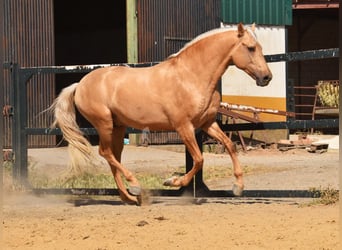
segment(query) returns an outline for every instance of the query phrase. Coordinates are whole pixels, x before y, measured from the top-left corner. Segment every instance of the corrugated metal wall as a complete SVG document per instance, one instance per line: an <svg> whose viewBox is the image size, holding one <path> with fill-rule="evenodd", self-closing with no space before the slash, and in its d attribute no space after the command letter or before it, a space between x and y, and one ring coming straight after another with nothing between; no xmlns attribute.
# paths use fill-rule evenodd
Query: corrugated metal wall
<svg viewBox="0 0 342 250"><path fill-rule="evenodd" d="M170 55L180 50L185 44L198 35L202 33L220 26L220 0L155 0L138 0L137 4L138 16L138 62L162 61ZM150 144L165 144L182 143L178 134L174 132L153 132L148 135L148 140Z"/></svg>
<svg viewBox="0 0 342 250"><path fill-rule="evenodd" d="M51 65L54 65L54 33L53 0L4 0L5 23L4 32L4 41L5 61L9 62L18 63L23 67ZM51 104L54 97L55 85L53 75L39 75L34 77L29 81L27 90L28 98L28 127L49 127L52 121L51 116L46 113L40 114L44 110ZM29 147L43 147L56 144L54 136L31 136L29 139ZM5 147L11 147L11 119L7 117L5 120ZM10 75L8 71L5 74L5 87L4 100L5 104L11 104L10 95Z"/></svg>
<svg viewBox="0 0 342 250"><path fill-rule="evenodd" d="M138 0L137 8L138 14L138 58L139 62L159 61L163 60L171 54L176 52L184 46L189 40L206 31L219 27L220 23L220 6L221 0L213 0L209 1L205 0Z"/></svg>
<svg viewBox="0 0 342 250"><path fill-rule="evenodd" d="M292 25L292 0L222 0L222 18L225 23L235 24L241 22L249 24L255 22L256 24L271 25Z"/></svg>

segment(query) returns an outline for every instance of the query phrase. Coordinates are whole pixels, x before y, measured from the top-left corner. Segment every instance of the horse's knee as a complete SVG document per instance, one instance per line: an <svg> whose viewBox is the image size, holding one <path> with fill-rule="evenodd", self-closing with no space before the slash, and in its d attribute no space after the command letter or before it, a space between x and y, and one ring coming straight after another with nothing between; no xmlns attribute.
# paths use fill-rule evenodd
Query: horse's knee
<svg viewBox="0 0 342 250"><path fill-rule="evenodd" d="M204 161L204 159L202 155L196 159L194 159L194 167L197 169L202 169Z"/></svg>
<svg viewBox="0 0 342 250"><path fill-rule="evenodd" d="M203 166L204 160L203 156L202 155L199 161L199 165L202 166Z"/></svg>

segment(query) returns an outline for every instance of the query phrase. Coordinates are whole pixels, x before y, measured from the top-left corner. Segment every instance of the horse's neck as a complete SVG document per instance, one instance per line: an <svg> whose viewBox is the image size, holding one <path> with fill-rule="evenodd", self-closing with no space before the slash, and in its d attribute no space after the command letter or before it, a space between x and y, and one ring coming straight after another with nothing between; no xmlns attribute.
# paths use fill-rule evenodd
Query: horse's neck
<svg viewBox="0 0 342 250"><path fill-rule="evenodd" d="M230 39L221 38L217 39L208 37L207 39L213 39L212 43L209 40L205 41L199 41L198 44L195 44L190 47L180 55L182 61L184 65L201 79L203 84L208 84L214 86L206 86L210 88L215 89L217 82L227 68L231 59L231 55L230 54L234 47L236 43L236 39Z"/></svg>

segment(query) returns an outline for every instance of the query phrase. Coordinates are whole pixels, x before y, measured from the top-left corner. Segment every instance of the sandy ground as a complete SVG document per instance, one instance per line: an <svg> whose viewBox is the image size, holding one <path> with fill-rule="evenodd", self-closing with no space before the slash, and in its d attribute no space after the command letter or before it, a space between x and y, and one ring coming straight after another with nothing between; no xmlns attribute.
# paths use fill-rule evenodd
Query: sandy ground
<svg viewBox="0 0 342 250"><path fill-rule="evenodd" d="M3 249L340 249L338 238L339 234L339 205L310 205L313 198L299 199L205 198L183 197L170 198L166 197L151 197L152 204L140 207L124 205L116 197L56 196L35 196L27 192L5 192L3 211ZM264 189L303 189L323 187L338 188L338 151L333 150L320 154L312 154L302 150L294 150L283 153L276 150L257 150L246 153L240 153L239 158L246 171L245 182L247 190ZM127 146L123 155L123 163L134 172L141 171L155 173L170 171L171 175L174 170L184 165L184 154L179 149ZM53 171L56 175L65 167L67 160L65 149L29 150L30 162L37 171ZM213 165L218 172L221 168L231 168L231 163L227 155L212 154L204 154L206 168ZM211 189L230 189L233 182L232 178L219 175L217 179L210 179L207 184Z"/></svg>

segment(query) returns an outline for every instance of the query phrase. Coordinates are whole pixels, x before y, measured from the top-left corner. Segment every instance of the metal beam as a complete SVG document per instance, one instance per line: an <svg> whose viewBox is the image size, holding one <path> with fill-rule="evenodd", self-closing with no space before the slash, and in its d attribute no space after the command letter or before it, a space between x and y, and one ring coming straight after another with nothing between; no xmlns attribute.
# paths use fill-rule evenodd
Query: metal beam
<svg viewBox="0 0 342 250"><path fill-rule="evenodd" d="M339 3L327 1L317 1L317 3L314 2L310 3L296 3L292 4L292 8L295 9L334 9L339 8Z"/></svg>
<svg viewBox="0 0 342 250"><path fill-rule="evenodd" d="M339 57L339 48L330 48L332 49L311 50L299 52L290 52L283 54L264 55L267 62L271 62L290 61L313 60L331 58L335 58Z"/></svg>
<svg viewBox="0 0 342 250"><path fill-rule="evenodd" d="M62 135L62 130L61 132L60 128L52 128L54 129L48 128L25 128L26 134L31 135ZM80 128L81 131L86 135L98 135L98 134L95 128ZM142 131L137 129L131 128L127 128L126 131L126 133L133 133L131 134L141 133Z"/></svg>
<svg viewBox="0 0 342 250"><path fill-rule="evenodd" d="M23 67L19 69L24 74L46 74L53 73L57 74L72 73L86 73L96 69L111 66L127 66L135 68L140 67L150 67L156 65L161 62L149 62L145 63L125 63L105 64L83 65L54 66L28 67ZM267 62L295 61L306 60L312 60L330 58L339 58L339 48L332 48L330 49L313 50L298 52L290 52L283 54L264 55ZM9 64L7 63L5 66Z"/></svg>
<svg viewBox="0 0 342 250"><path fill-rule="evenodd" d="M298 129L321 128L338 128L339 126L339 120L337 119L324 119L320 120L291 120L284 122L271 122L249 123L229 124L225 124L221 125L221 128L225 131L236 131L257 130L265 130L270 129L268 130L277 129Z"/></svg>
<svg viewBox="0 0 342 250"><path fill-rule="evenodd" d="M291 120L284 122L267 122L249 123L227 124L222 124L221 127L224 131L234 131L257 130L262 130L269 129L267 130L280 129L297 129L320 128L339 128L339 119L323 119L321 120ZM62 135L61 129L57 128L53 129L47 128L26 128L25 130L27 135ZM86 135L97 135L97 132L95 128L81 128L81 131ZM141 133L141 130L136 129L132 128L127 128L127 133Z"/></svg>

